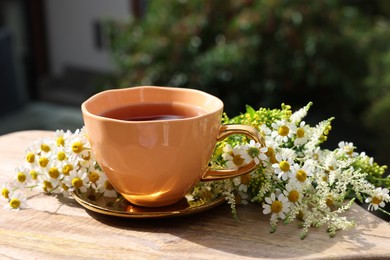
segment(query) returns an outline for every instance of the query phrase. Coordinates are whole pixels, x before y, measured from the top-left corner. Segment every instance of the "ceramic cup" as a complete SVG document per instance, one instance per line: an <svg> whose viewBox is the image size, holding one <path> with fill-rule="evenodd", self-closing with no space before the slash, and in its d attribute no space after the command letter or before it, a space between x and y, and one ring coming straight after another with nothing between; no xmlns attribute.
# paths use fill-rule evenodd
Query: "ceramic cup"
<svg viewBox="0 0 390 260"><path fill-rule="evenodd" d="M198 181L213 180L238 176L252 171L257 166L253 163L236 170L215 170L209 168L209 160L214 150L216 142L232 134L244 134L265 146L264 140L255 128L242 125L221 125L221 120L223 109L223 102L216 97L201 91L192 89L146 86L123 89L114 89L101 92L91 97L82 104L82 112L86 130L92 149L97 161L116 190L127 200L135 205L151 207L159 207L173 204L181 200ZM193 113L177 119L152 117L157 113L180 113L184 110L182 105L186 106ZM128 121L124 116L136 107L141 107L135 116ZM126 106L132 108L113 116L113 112ZM171 108L168 112L164 111L167 105Z"/></svg>

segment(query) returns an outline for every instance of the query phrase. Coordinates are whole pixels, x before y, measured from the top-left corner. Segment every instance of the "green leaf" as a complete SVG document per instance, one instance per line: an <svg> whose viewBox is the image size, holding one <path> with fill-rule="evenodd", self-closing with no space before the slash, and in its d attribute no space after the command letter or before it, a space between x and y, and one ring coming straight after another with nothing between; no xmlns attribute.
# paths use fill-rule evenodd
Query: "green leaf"
<svg viewBox="0 0 390 260"><path fill-rule="evenodd" d="M256 112L254 108L249 105L246 105L246 113L248 113L251 117L255 116Z"/></svg>

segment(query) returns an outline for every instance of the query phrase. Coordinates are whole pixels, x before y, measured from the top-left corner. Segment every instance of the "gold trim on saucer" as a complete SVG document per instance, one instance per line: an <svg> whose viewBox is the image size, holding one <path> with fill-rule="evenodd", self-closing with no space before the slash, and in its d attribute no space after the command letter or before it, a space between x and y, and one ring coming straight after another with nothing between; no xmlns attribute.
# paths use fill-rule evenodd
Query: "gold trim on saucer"
<svg viewBox="0 0 390 260"><path fill-rule="evenodd" d="M114 198L106 197L101 194L97 194L89 192L85 193L81 193L75 190L72 194L74 198L79 204L87 209L101 214L129 218L158 218L189 215L205 211L221 204L226 200L222 197L214 198L204 198L196 200L189 200L185 198L175 204L163 207L143 207L134 205L130 203L121 196Z"/></svg>

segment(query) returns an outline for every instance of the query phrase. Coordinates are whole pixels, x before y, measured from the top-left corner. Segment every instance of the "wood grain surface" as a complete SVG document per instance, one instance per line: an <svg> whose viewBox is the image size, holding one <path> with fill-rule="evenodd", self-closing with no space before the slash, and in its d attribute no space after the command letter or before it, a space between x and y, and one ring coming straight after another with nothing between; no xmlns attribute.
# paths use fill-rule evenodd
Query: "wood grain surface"
<svg viewBox="0 0 390 260"><path fill-rule="evenodd" d="M0 199L0 259L157 259L245 259L256 258L289 259L354 259L390 258L390 224L365 211L357 204L345 215L357 222L357 227L351 230L338 232L335 238L329 238L324 228L312 228L306 239L301 240L299 236L300 230L297 222L279 226L276 233L269 233L269 216L264 216L259 205L238 206L239 220L232 219L228 205L224 204L205 212L183 217L159 219L126 219L102 215L86 210L71 198L55 197L36 192L28 199L29 209L15 212L3 209L4 199ZM40 131L25 131L0 136L0 183L6 182L13 176L15 168L22 162L25 150L32 141L44 136L50 136L54 132Z"/></svg>

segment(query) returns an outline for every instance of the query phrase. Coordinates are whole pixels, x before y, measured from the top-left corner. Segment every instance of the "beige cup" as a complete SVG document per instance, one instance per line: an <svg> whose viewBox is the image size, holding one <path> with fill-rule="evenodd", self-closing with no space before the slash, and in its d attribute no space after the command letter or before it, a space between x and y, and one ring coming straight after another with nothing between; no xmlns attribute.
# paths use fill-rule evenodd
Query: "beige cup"
<svg viewBox="0 0 390 260"><path fill-rule="evenodd" d="M253 163L237 170L211 170L208 165L217 141L223 139L229 135L239 133L244 134L264 145L263 139L254 127L240 125L221 125L221 119L223 108L223 102L216 97L201 91L190 89L145 86L104 91L93 96L82 104L82 112L86 130L92 149L97 161L116 190L131 203L141 206L156 207L173 204L181 200L192 187L200 180L213 180L238 176L251 171L257 166ZM126 121L121 119L114 119L101 115L110 110L134 104L156 104L154 103L184 104L189 105L197 111L197 115L181 119L167 120Z"/></svg>

